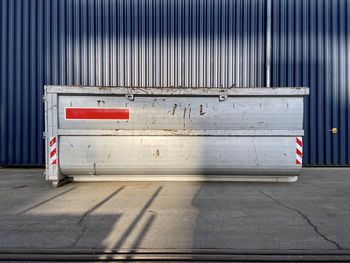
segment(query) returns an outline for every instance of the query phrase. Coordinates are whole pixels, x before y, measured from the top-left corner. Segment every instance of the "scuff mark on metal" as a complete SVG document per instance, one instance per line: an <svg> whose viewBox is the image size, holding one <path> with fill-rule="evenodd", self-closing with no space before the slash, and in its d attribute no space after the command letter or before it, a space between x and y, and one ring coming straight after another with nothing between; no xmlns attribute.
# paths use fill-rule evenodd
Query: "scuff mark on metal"
<svg viewBox="0 0 350 263"><path fill-rule="evenodd" d="M146 94L148 94L148 90L140 88L139 86L138 88L135 88L145 93Z"/></svg>
<svg viewBox="0 0 350 263"><path fill-rule="evenodd" d="M55 105L57 104L53 105L46 110L48 111L56 107L57 109L57 105Z"/></svg>
<svg viewBox="0 0 350 263"><path fill-rule="evenodd" d="M160 155L160 151L158 148L153 155L156 157L159 157Z"/></svg>
<svg viewBox="0 0 350 263"><path fill-rule="evenodd" d="M176 114L175 113L175 111L178 105L176 104L174 104L173 111L172 110L172 115Z"/></svg>
<svg viewBox="0 0 350 263"><path fill-rule="evenodd" d="M92 175L96 175L96 164L94 161L93 166L93 170L91 174Z"/></svg>
<svg viewBox="0 0 350 263"><path fill-rule="evenodd" d="M259 159L256 149L256 147L253 143L254 153L255 151L256 163L257 168L259 165Z"/></svg>
<svg viewBox="0 0 350 263"><path fill-rule="evenodd" d="M201 116L206 114L206 112L203 112L203 105L200 105L200 114Z"/></svg>

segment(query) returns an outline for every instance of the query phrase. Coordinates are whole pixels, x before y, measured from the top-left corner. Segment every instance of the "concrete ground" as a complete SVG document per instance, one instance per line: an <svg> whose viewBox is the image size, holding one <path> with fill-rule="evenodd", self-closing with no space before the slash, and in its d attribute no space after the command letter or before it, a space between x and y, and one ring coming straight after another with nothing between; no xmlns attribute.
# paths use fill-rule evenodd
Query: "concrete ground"
<svg viewBox="0 0 350 263"><path fill-rule="evenodd" d="M181 248L273 249L350 249L350 169L309 169L305 169L297 183L244 183L228 182L224 183L202 182L127 182L71 183L57 189L52 188L50 183L45 181L42 169L0 169L0 248Z"/></svg>

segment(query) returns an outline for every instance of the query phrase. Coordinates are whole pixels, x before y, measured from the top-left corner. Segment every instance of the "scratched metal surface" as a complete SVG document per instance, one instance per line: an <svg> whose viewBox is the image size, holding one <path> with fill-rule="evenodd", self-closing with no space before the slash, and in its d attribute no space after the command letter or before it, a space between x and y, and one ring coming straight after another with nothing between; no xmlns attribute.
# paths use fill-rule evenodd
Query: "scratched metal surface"
<svg viewBox="0 0 350 263"><path fill-rule="evenodd" d="M61 136L59 146L60 169L63 174L71 176L82 175L90 175L97 178L101 175L136 175L158 177L163 177L167 175L173 175L187 177L194 175L204 176L209 175L215 176L224 174L232 176L237 175L275 175L284 176L298 174L301 170L301 165L295 165L295 137L285 136L274 136L266 137L258 136L252 137L246 136L242 137L230 136Z"/></svg>
<svg viewBox="0 0 350 263"><path fill-rule="evenodd" d="M58 115L59 113L59 129L66 129L170 129L223 130L246 129L252 130L256 129L275 130L273 129L286 130L303 130L303 97L229 97L224 101L219 101L219 97L166 97L162 96L136 97L133 101L129 101L125 96L69 96L63 95L59 97ZM126 121L96 120L65 120L65 107L107 107L129 109L130 115L130 119Z"/></svg>
<svg viewBox="0 0 350 263"><path fill-rule="evenodd" d="M237 88L234 93L229 90L217 89L196 90L191 94L180 88L161 92L157 89L142 90L131 98L124 94L135 95L125 87L109 89L94 87L84 87L85 93L78 94L66 87L51 87L46 89L47 143L56 135L58 142L58 174L52 169L53 165L47 164L48 179L54 180L69 176L91 175L95 181L98 176L119 175L125 176L136 175L143 175L162 178L169 175L183 176L228 175L256 175L274 175L285 176L299 174L302 165L296 165L296 136L303 136L303 112L304 96L308 93L307 89L294 88L284 89L267 88L263 89L253 89ZM76 120L66 119L66 107L85 108L121 108L129 110L129 120ZM165 96L174 93L178 95Z"/></svg>

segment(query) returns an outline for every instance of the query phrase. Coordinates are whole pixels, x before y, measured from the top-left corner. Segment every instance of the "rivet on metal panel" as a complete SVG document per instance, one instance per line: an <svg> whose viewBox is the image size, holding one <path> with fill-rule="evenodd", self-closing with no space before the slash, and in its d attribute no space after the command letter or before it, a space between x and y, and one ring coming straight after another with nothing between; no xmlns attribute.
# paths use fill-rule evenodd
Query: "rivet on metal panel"
<svg viewBox="0 0 350 263"><path fill-rule="evenodd" d="M131 101L135 100L134 99L134 95L132 94L126 94L126 98Z"/></svg>

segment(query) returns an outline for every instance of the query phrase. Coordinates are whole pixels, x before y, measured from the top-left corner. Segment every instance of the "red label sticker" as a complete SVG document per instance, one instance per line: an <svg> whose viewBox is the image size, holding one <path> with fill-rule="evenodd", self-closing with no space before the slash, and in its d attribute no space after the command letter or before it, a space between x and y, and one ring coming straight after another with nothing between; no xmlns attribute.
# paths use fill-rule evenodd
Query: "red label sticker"
<svg viewBox="0 0 350 263"><path fill-rule="evenodd" d="M106 108L105 108L65 108L65 118L69 120L128 120L129 118L129 109Z"/></svg>

